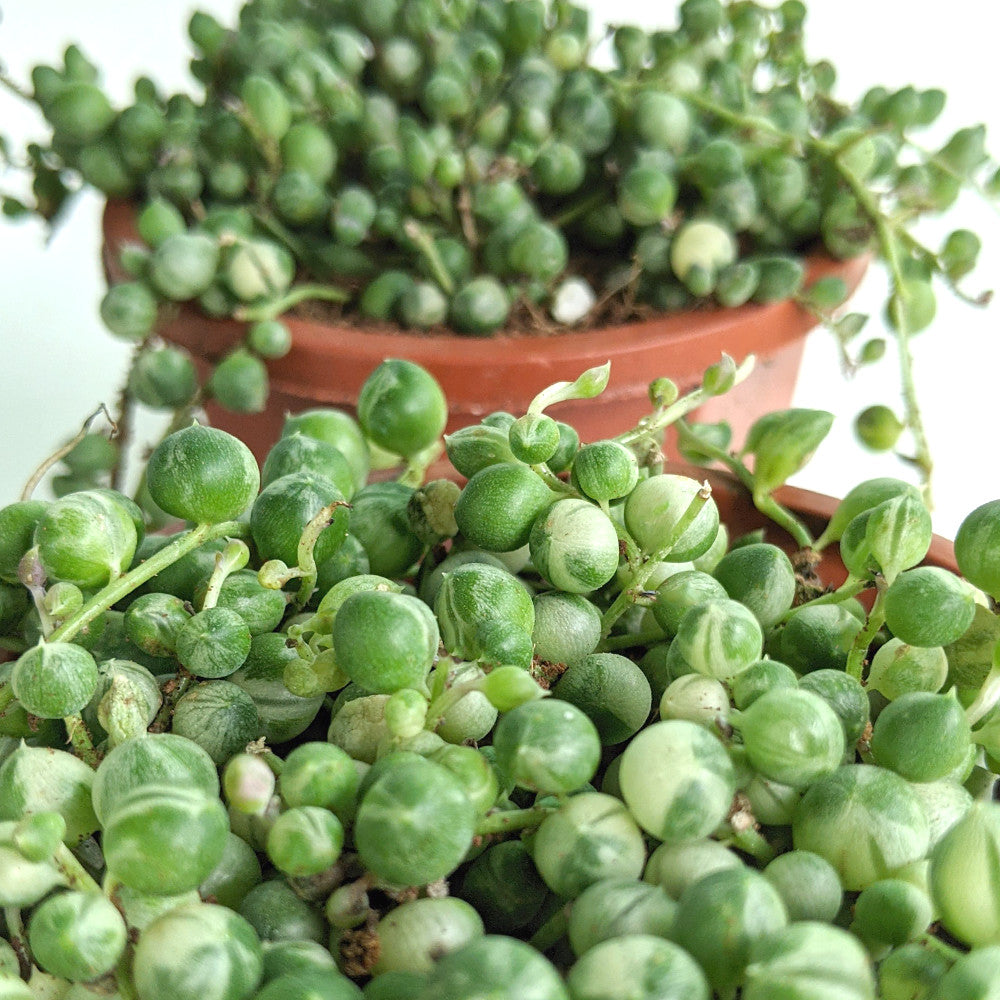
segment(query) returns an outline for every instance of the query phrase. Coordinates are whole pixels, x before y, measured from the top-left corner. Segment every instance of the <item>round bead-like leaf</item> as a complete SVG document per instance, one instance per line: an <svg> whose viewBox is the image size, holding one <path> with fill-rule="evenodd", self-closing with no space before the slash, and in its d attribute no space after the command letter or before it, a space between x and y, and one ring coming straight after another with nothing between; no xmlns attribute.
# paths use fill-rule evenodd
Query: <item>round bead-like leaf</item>
<svg viewBox="0 0 1000 1000"><path fill-rule="evenodd" d="M634 737L623 753L619 781L624 800L640 825L649 833L663 841L672 843L704 837L713 831L728 813L736 787L735 773L729 757L720 741L700 725L684 720L671 720L652 724Z"/></svg>
<svg viewBox="0 0 1000 1000"><path fill-rule="evenodd" d="M66 642L41 643L22 654L16 662L11 673L11 685L14 695L27 712L45 719L63 718L80 712L90 701L97 689L99 674L96 662L91 654L81 646Z"/></svg>
<svg viewBox="0 0 1000 1000"><path fill-rule="evenodd" d="M624 509L625 523L629 532L645 552L657 553L670 544L669 551L660 557L673 562L681 562L693 560L707 551L715 540L719 525L718 508L710 497L705 500L692 521L678 533L679 528L692 503L700 499L702 485L688 477L661 473L639 483L626 499Z"/></svg>
<svg viewBox="0 0 1000 1000"><path fill-rule="evenodd" d="M619 544L616 530L609 517L598 507L582 499L568 498L556 502L535 521L529 537L529 545L533 562L538 571L557 589L568 593L589 594L606 584L615 574L619 561Z"/></svg>
<svg viewBox="0 0 1000 1000"><path fill-rule="evenodd" d="M891 771L872 765L846 765L816 781L806 791L792 814L792 834L795 848L815 852L835 866L846 890L858 890L925 856L929 845L929 825L923 804L908 782Z"/></svg>
<svg viewBox="0 0 1000 1000"><path fill-rule="evenodd" d="M378 877L397 886L421 886L448 875L458 866L472 842L475 822L475 809L459 780L444 767L424 758L410 758L387 768L368 789L360 803L354 827L355 846L363 864Z"/></svg>
<svg viewBox="0 0 1000 1000"><path fill-rule="evenodd" d="M203 903L194 903L173 909L152 922L140 936L133 958L133 974L136 990L141 1000L246 1000L254 994L263 973L263 952L260 940L247 920L225 906Z"/></svg>
<svg viewBox="0 0 1000 1000"><path fill-rule="evenodd" d="M549 698L523 704L502 716L494 731L493 738L497 765L502 774L518 785L541 792L557 794L575 791L591 780L597 769L600 757L600 739L594 724L576 707L562 700Z"/></svg>
<svg viewBox="0 0 1000 1000"><path fill-rule="evenodd" d="M236 518L249 507L260 486L260 473L255 459L247 446L233 436L219 429L194 424L168 436L155 448L148 461L146 472L148 489L153 500L167 513L184 520L196 523L216 523Z"/></svg>
<svg viewBox="0 0 1000 1000"><path fill-rule="evenodd" d="M96 892L70 891L49 896L33 913L28 928L28 939L35 960L41 968L52 975L74 982L89 982L107 973L114 967L125 948L127 932L125 923L117 908L104 896Z"/></svg>
<svg viewBox="0 0 1000 1000"><path fill-rule="evenodd" d="M138 788L120 800L105 821L102 844L109 870L131 888L157 895L170 895L197 888L221 859L229 831L229 823L225 808L218 798L209 798L198 790L179 786L150 785Z"/></svg>
<svg viewBox="0 0 1000 1000"><path fill-rule="evenodd" d="M359 592L348 597L336 614L333 627L334 648L338 665L360 686L374 693L392 693L401 689L422 687L438 651L439 633L437 622L427 605L411 595L372 590Z"/></svg>

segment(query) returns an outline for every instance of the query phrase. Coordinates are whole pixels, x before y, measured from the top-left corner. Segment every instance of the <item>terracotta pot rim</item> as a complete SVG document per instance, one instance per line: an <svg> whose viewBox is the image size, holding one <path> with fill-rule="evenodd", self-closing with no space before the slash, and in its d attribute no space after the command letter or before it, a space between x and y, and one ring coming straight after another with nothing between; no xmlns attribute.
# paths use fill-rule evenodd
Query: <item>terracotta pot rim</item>
<svg viewBox="0 0 1000 1000"><path fill-rule="evenodd" d="M747 520L757 527L764 527L768 535L776 538L776 543L785 546L792 542L791 537L778 525L763 514L759 513L753 505L750 493L737 477L727 470L705 467L678 462L670 462L667 471L699 480L707 480L715 493L721 493L746 506ZM799 516L814 535L818 535L831 519L841 500L835 497L795 486L785 485L774 493L776 500ZM953 541L935 533L924 562L947 569L960 576L955 556Z"/></svg>
<svg viewBox="0 0 1000 1000"><path fill-rule="evenodd" d="M483 337L453 333L426 332L383 324L336 323L290 314L282 317L300 339L303 347L321 351L328 342L331 329L364 339L368 346L378 350L390 348L405 340L408 345L425 344L429 353L458 349L487 359L497 353L505 354L523 344L544 345L549 354L568 357L609 350L609 338L614 338L614 351L646 346L652 341L668 341L679 346L707 337L715 337L747 322L768 325L782 313L798 307L788 299L764 304L749 303L736 307L708 306L668 312L619 324L582 328L565 328L549 332L537 332L521 330L503 331ZM868 267L871 259L867 256L840 261L818 253L807 257L808 281L832 272L842 276L852 291ZM797 338L799 331L783 329L771 339L775 345ZM817 322L810 316L804 321L811 327Z"/></svg>
<svg viewBox="0 0 1000 1000"><path fill-rule="evenodd" d="M556 360L607 352L612 338L614 352L654 348L666 342L679 346L728 333L732 328L748 324L769 329L765 340L776 347L795 339L817 324L817 318L790 299L761 304L751 303L736 307L705 306L669 312L620 324L582 328L566 328L548 332L514 330L483 337L453 333L425 332L387 324L339 323L288 313L281 318L293 331L298 350L328 353L333 335L337 334L336 353L343 352L345 340L357 341L359 353L390 355L404 343L406 348L432 357L460 350L481 363L525 345L542 348ZM832 273L843 278L851 295L872 261L869 253L840 261L821 251L806 255L807 283ZM114 274L116 239L120 242L134 227L133 202L126 199L108 199L104 207L105 271ZM224 335L224 327L242 333L246 324L230 318L212 319L183 302L178 311L196 314ZM798 322L788 323L788 316L798 313Z"/></svg>
<svg viewBox="0 0 1000 1000"><path fill-rule="evenodd" d="M755 373L739 387L700 406L696 419L729 421L738 440L759 414L790 406L807 333L819 323L816 315L792 298L781 302L728 309L708 308L669 313L617 327L553 334L480 337L412 332L384 326L374 329L328 324L298 316L284 316L292 331L292 347L284 357L266 362L271 391L268 405L261 414L229 414L211 400L206 403L211 421L242 435L260 458L277 437L286 412L331 405L354 413L360 388L377 365L391 356L419 363L437 379L449 403L448 432L478 421L495 410L523 413L536 394L552 383L574 378L587 369L612 361L610 384L598 398L580 403L571 401L553 405L551 415L574 425L584 442L614 435L632 427L650 412L648 386L656 377L670 377L684 394L701 384L705 370L727 354L740 363L753 354L757 360ZM204 379L213 365L245 342L246 324L230 319L210 319L193 304L185 303L163 308L157 332L163 340L188 351ZM122 243L138 239L133 203L110 199L104 209L104 265L111 277L123 277L117 258ZM817 256L810 261L809 280L825 274L840 274L851 293L868 267L867 257L838 262ZM673 448L669 433L664 445Z"/></svg>

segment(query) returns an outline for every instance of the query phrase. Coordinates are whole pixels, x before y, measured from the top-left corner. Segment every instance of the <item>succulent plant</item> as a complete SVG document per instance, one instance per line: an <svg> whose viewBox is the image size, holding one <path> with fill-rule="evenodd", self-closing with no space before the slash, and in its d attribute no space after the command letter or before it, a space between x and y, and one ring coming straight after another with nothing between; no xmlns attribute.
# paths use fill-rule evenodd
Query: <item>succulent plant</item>
<svg viewBox="0 0 1000 1000"><path fill-rule="evenodd" d="M291 342L279 319L290 308L307 308L358 326L387 323L485 336L510 328L567 328L712 303L723 306L796 297L833 327L848 368L878 358L885 341L859 336L864 317L838 312L846 291L835 278L804 288L803 256L820 249L837 258L871 253L890 269L887 321L901 343L904 413L870 407L859 425L863 441L891 449L904 427L913 432L916 463L930 466L909 366L907 338L934 320L936 285L958 286L974 267L981 242L970 230L955 229L935 248L921 243L914 225L925 216L947 212L965 186L995 198L1000 181L981 126L960 129L937 148L922 149L918 133L939 118L946 96L938 89L872 87L852 104L835 97L835 67L807 57L806 4L683 0L676 27L653 30L622 23L607 29L611 59L586 8L563 0L383 0L373 5L336 0L317 6L300 0L249 0L231 28L203 10L192 15L187 28L196 51L191 92L165 93L148 77L137 80L132 103L117 108L101 89L99 69L72 45L60 65L38 65L24 91L52 128L51 141L26 150L33 197L4 199L6 214L36 213L56 223L81 185L134 201L142 243L122 253L123 280L109 288L100 312L114 335L141 343L128 384L135 399L172 410L208 395L235 411L257 411L267 397L267 359L282 354ZM222 360L200 390L182 353L154 339L158 317L174 302L191 302L210 316L235 316L247 322L246 344Z"/></svg>
<svg viewBox="0 0 1000 1000"><path fill-rule="evenodd" d="M954 549L964 580L932 552L928 516L914 486L888 477L864 482L845 496L819 537L779 490L830 425L817 411L775 411L752 428L753 471L740 456L725 456L739 480L688 466L666 467L648 442L693 410L718 380L654 408L632 432L551 453L565 477L526 446L553 400L599 396L610 377L606 366L544 390L523 415L497 414L444 440L449 454L482 463L463 486L439 479L416 487L417 458L396 482L352 482L349 514L339 488L318 469L259 481L236 437L194 426L171 433L147 460L148 488L187 530L140 537L120 566L121 523L131 524L132 501L105 489L103 517L51 517L88 490L51 501L20 500L0 508L0 646L18 658L0 670L0 996L108 995L137 1000L278 1000L292 996L607 1000L642 997L879 996L992 996L1000 983L1000 806L993 799L1000 767L999 501L978 506L963 522ZM383 398L377 428L381 446L404 453L416 425L440 429L442 401L429 374L408 362L385 361L364 386L374 396L402 369L405 391ZM108 573L81 590L74 560L38 562L39 541L59 537L58 552L103 553ZM346 448L364 441L363 428L330 411L289 419L286 438L337 426ZM811 588L807 570L838 548L846 578L824 577ZM504 434L515 458L475 450L482 427ZM263 544L293 537L286 563ZM745 536L750 502L766 516ZM608 530L616 563L606 570Z"/></svg>

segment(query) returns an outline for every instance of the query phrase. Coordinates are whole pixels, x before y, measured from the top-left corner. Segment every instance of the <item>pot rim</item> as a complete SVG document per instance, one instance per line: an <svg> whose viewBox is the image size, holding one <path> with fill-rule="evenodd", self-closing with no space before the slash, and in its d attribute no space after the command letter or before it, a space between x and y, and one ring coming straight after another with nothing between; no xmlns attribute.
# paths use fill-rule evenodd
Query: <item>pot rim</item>
<svg viewBox="0 0 1000 1000"><path fill-rule="evenodd" d="M754 507L750 492L738 478L727 470L705 467L679 462L667 464L668 471L699 480L707 480L713 491L713 497L718 504L721 499L720 521L726 523L728 513L737 503L745 506L748 530L763 528L771 541L788 551L797 548L791 536L778 525ZM796 486L786 485L774 492L774 498L801 518L812 533L817 536L831 519L841 500L835 497ZM955 558L953 541L934 533L924 563L947 569L961 576Z"/></svg>
<svg viewBox="0 0 1000 1000"><path fill-rule="evenodd" d="M281 317L294 332L291 354L270 363L277 376L297 353L344 354L393 356L404 343L410 358L429 357L439 362L460 353L480 364L511 364L511 353L517 354L516 365L525 364L525 351L537 352L556 364L603 357L611 350L616 354L633 352L653 356L668 342L674 347L695 349L704 341L732 335L734 327L746 327L749 332L743 339L777 348L797 339L818 323L816 316L791 299L761 304L750 303L730 308L715 306L663 313L646 319L606 326L545 332L506 331L486 337L412 330L385 324L335 323L287 313ZM138 239L132 200L108 198L105 204L102 221L104 236L104 269L109 278L120 273L116 260L119 245ZM844 279L850 297L872 262L870 253L839 261L822 252L806 255L806 284L832 274ZM232 319L214 319L197 313L227 344L241 337L246 324ZM174 339L176 323L167 323L168 339ZM178 307L181 312L197 312L194 308L183 302Z"/></svg>

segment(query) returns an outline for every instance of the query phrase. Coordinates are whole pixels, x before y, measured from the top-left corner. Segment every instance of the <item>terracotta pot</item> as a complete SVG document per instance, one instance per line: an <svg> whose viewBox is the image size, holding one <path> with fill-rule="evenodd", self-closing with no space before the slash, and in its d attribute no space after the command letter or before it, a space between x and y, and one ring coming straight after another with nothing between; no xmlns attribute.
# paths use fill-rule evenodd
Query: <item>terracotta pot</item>
<svg viewBox="0 0 1000 1000"><path fill-rule="evenodd" d="M260 458L279 436L284 414L318 406L335 406L352 411L360 388L369 373L386 357L408 358L430 370L440 382L450 405L448 431L477 422L487 413L502 409L521 414L539 390L556 381L576 378L585 369L611 361L611 383L599 399L551 407L550 414L573 424L585 441L611 436L630 428L649 411L648 386L655 377L670 376L684 391L699 385L704 368L718 361L724 351L738 361L753 353L757 360L755 374L734 391L712 401L699 411L697 419L730 421L737 441L758 415L790 406L807 333L817 324L813 316L792 301L730 309L706 309L673 314L621 326L551 335L508 335L485 338L426 334L383 328L364 330L330 325L297 317L284 317L293 334L293 345L287 356L269 363L271 397L264 413L238 416L209 403L211 423L242 436ZM244 339L245 325L234 321L211 319L184 305L160 325L162 337L185 348L195 357L202 373ZM117 257L121 244L138 240L132 203L109 201L104 214L104 265L110 277L122 277ZM839 274L852 292L867 268L867 257L838 262L823 257L810 260L809 278Z"/></svg>
<svg viewBox="0 0 1000 1000"><path fill-rule="evenodd" d="M721 521L728 526L732 538L763 528L766 539L792 555L798 547L791 536L755 508L749 492L737 478L728 472L680 463L669 463L669 471L699 480L707 480L712 488L712 497L719 509ZM800 488L786 486L775 492L775 498L799 517L815 538L823 531L840 501L835 498ZM838 546L833 545L824 550L815 570L824 583L838 587L847 578L847 572L840 558ZM924 563L943 568L958 574L953 542L935 534Z"/></svg>

